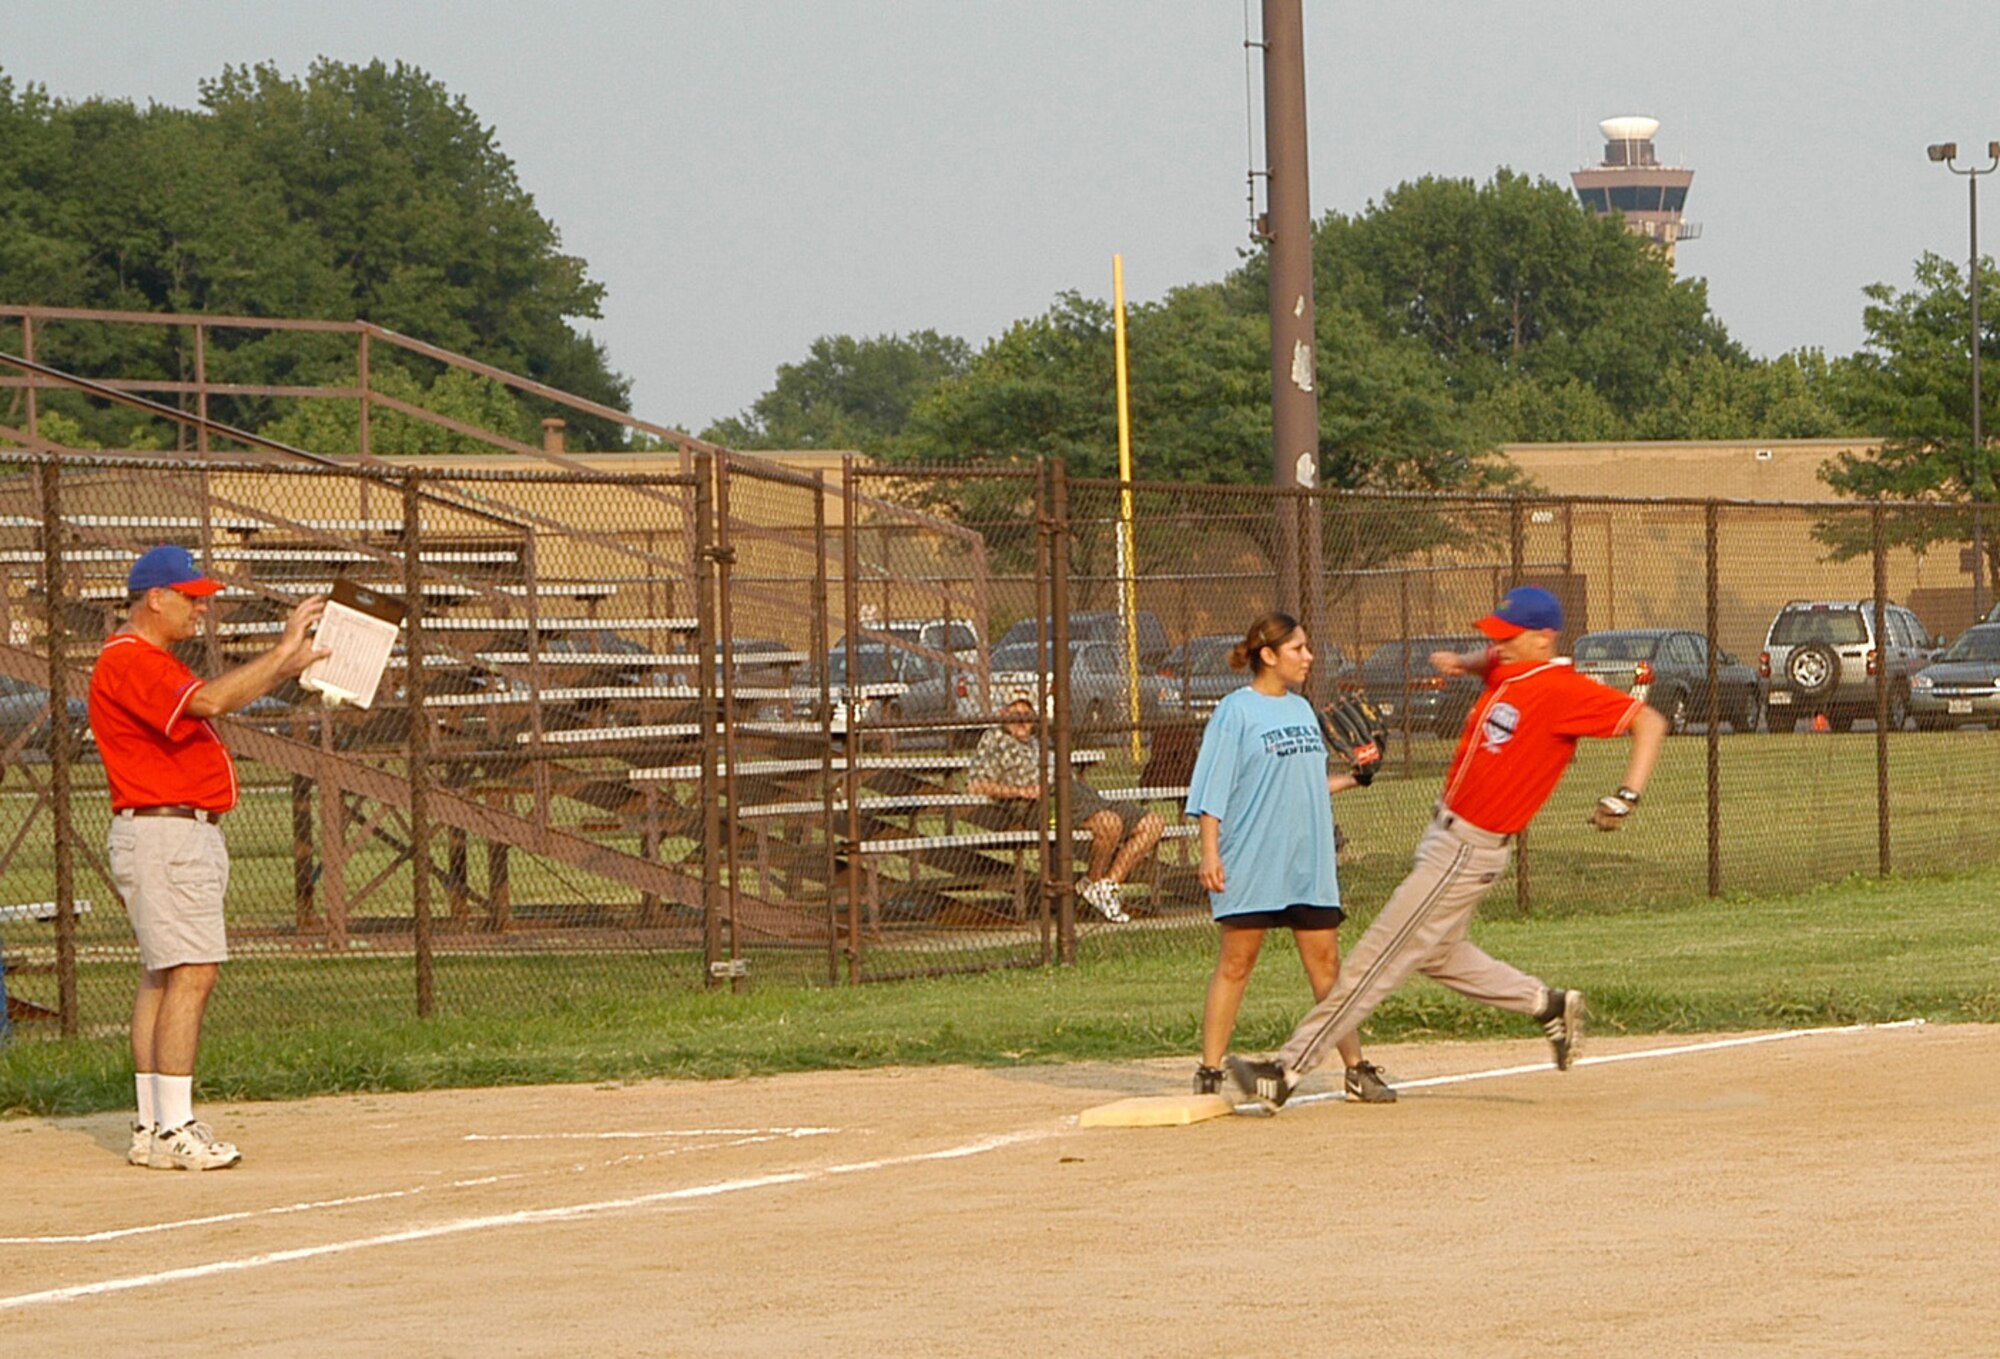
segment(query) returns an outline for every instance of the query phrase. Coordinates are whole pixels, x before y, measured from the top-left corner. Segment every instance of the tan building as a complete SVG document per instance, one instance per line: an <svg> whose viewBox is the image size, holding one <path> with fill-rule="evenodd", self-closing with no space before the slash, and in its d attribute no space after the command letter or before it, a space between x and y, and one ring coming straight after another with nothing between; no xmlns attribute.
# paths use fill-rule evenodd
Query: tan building
<svg viewBox="0 0 2000 1359"><path fill-rule="evenodd" d="M1694 498L1815 502L1841 499L1819 474L1843 453L1866 455L1880 446L1877 439L1760 440L1527 443L1502 445L1502 457L1533 480L1537 487L1555 495Z"/></svg>
<svg viewBox="0 0 2000 1359"><path fill-rule="evenodd" d="M1788 599L1870 597L1873 589L1871 555L1843 555L1841 541L1866 547L1870 531L1866 504L1840 498L1820 475L1842 453L1865 455L1880 444L1873 439L1818 439L1517 444L1502 446L1501 455L1548 495L1662 502L1713 499L1753 503L1725 510L1717 523L1718 605L1722 643L1754 660L1770 617ZM1600 504L1538 511L1537 559L1569 562L1588 627L1702 626L1706 613L1707 524L1699 505ZM1887 597L1910 606L1933 633L1954 634L1973 621L1970 564L1948 543L1921 553L1893 546L1887 553Z"/></svg>

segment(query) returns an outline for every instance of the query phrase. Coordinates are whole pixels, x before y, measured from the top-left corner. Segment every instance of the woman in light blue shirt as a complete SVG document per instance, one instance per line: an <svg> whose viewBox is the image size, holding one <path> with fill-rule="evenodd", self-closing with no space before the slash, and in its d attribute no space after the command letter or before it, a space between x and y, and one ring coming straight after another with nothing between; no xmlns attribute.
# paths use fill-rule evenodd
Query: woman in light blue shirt
<svg viewBox="0 0 2000 1359"><path fill-rule="evenodd" d="M1331 794L1359 784L1351 772L1330 773L1317 715L1300 693L1314 661L1305 631L1295 618L1276 612L1259 617L1228 657L1232 669L1249 669L1251 682L1222 699L1207 723L1190 783L1186 813L1200 822L1200 865L1197 874L1221 931L1220 955L1205 998L1201 1062L1194 1081L1197 1093L1220 1093L1222 1057L1227 1053L1242 997L1268 929L1291 929L1316 1001L1330 993L1339 972L1338 927L1342 923ZM1345 1094L1359 1102L1392 1102L1396 1097L1376 1067L1363 1059L1357 1039L1339 1049L1346 1067Z"/></svg>

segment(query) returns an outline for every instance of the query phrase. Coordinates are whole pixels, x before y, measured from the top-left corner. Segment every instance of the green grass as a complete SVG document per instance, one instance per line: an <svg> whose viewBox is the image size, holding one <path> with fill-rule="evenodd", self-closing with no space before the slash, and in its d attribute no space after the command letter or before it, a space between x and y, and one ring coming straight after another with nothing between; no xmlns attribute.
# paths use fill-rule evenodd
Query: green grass
<svg viewBox="0 0 2000 1359"><path fill-rule="evenodd" d="M322 1093L670 1077L714 1078L811 1069L950 1062L995 1065L1192 1054L1202 993L1213 958L1213 933L1193 928L1171 933L1102 932L1086 940L1080 965L848 988L762 983L741 995L646 983L680 975L685 959L636 955L586 976L550 970L549 959L469 958L441 964L440 984L455 997L449 1014L426 1022L409 1018L407 964L382 959L302 966L248 961L226 968L224 990L256 990L266 966L293 988L286 1024L216 1023L204 1048L199 1086L204 1100L290 1098ZM1553 981L1588 989L1598 1032L1660 1033L1899 1019L2000 1022L2000 923L1989 905L2000 888L2000 868L1922 878L1854 879L1797 893L1667 905L1635 903L1613 883L1603 885L1618 911L1480 920L1473 934L1485 948ZM66 1043L23 1041L0 1053L0 1112L73 1113L126 1107L131 1092L123 1038L107 1035ZM1419 981L1396 993L1370 1020L1368 1041L1529 1036L1533 1027ZM1236 1046L1273 1047L1302 1010L1306 989L1287 940L1275 937L1246 1000Z"/></svg>

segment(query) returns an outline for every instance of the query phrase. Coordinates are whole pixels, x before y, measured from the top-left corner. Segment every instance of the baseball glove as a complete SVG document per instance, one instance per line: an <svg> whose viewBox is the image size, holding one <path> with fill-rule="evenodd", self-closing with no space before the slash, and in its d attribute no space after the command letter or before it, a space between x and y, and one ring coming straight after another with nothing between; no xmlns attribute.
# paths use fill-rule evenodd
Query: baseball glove
<svg viewBox="0 0 2000 1359"><path fill-rule="evenodd" d="M1640 797L1639 793L1628 787L1621 787L1617 793L1600 798L1592 810L1587 824L1600 831L1614 832L1620 828L1636 806Z"/></svg>
<svg viewBox="0 0 2000 1359"><path fill-rule="evenodd" d="M1318 714L1323 736L1330 751L1349 764L1358 783L1365 786L1370 783L1384 756L1387 739L1386 727L1379 713L1362 695L1350 692L1342 694Z"/></svg>

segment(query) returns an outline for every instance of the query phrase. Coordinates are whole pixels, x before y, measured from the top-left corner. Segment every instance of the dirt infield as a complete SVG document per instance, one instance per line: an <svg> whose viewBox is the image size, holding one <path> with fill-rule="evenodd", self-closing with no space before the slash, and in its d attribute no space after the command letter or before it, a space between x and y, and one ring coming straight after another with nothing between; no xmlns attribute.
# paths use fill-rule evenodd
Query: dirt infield
<svg viewBox="0 0 2000 1359"><path fill-rule="evenodd" d="M1393 1108L1348 1107L1335 1099L1176 1129L1079 1130L1073 1115L1093 1102L1179 1088L1189 1063L828 1073L734 1082L470 1091L217 1107L206 1112L247 1150L238 1170L200 1175L129 1169L118 1116L0 1123L0 1330L7 1353L621 1355L1164 1353L1927 1355L1991 1353L2000 1313L2000 1027L1930 1026L1766 1036L1602 1042L1568 1075L1546 1070L1540 1043L1382 1047L1372 1054L1408 1088Z"/></svg>

